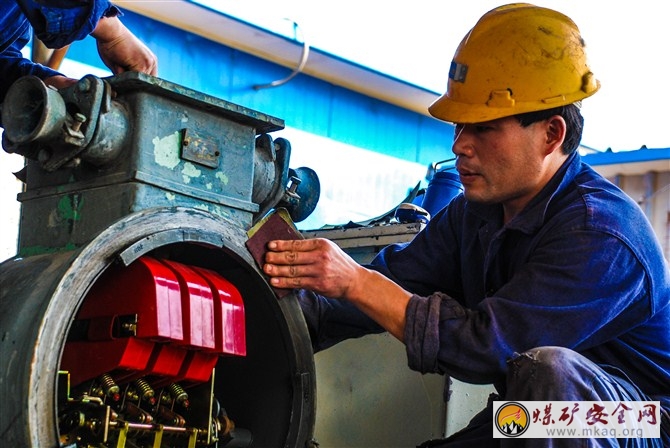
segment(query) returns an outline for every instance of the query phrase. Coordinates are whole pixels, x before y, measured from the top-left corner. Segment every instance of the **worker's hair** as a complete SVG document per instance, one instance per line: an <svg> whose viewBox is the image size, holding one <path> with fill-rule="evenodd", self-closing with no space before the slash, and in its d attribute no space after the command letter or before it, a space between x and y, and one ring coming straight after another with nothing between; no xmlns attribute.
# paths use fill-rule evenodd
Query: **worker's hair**
<svg viewBox="0 0 670 448"><path fill-rule="evenodd" d="M581 141L584 120L581 114L579 104L574 103L550 109L519 114L515 115L521 126L526 127L533 123L547 119L555 115L560 115L566 121L566 134L561 151L565 154L571 154L577 149Z"/></svg>

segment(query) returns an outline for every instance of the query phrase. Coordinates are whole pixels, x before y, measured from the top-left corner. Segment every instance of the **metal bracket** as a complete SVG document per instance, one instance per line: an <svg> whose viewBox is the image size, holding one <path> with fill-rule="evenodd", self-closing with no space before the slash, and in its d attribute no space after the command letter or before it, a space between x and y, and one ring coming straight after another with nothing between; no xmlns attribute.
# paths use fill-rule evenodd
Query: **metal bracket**
<svg viewBox="0 0 670 448"><path fill-rule="evenodd" d="M202 243L216 247L223 247L224 245L222 237L216 233L200 232L194 232L181 229L174 229L151 234L135 242L117 255L117 259L127 267L135 260L155 249L173 243L189 242Z"/></svg>

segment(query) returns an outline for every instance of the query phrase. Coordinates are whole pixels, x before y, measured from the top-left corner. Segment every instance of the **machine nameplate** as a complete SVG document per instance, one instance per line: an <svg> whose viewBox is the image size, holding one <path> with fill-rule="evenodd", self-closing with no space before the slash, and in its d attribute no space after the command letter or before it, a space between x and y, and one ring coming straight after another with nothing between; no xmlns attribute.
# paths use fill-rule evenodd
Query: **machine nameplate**
<svg viewBox="0 0 670 448"><path fill-rule="evenodd" d="M202 132L197 132L192 129L183 129L182 134L181 155L182 159L203 165L208 167L215 168L219 167L219 160L221 153L220 149L215 138Z"/></svg>

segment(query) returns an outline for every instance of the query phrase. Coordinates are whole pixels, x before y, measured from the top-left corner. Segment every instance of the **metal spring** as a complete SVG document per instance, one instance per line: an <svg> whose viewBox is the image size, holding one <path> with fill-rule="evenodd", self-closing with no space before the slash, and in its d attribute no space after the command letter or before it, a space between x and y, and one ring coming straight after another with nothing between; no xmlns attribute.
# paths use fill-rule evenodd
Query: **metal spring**
<svg viewBox="0 0 670 448"><path fill-rule="evenodd" d="M101 375L98 379L100 383L105 395L115 401L118 401L120 398L120 389L118 385L117 385L109 374L106 373Z"/></svg>
<svg viewBox="0 0 670 448"><path fill-rule="evenodd" d="M189 407L188 395L185 391L180 385L176 383L171 383L168 388L171 394L174 398L176 403L180 404L185 407Z"/></svg>
<svg viewBox="0 0 670 448"><path fill-rule="evenodd" d="M137 386L140 397L145 400L152 404L156 403L155 402L155 392L147 382L144 379L140 378L134 381L135 385Z"/></svg>

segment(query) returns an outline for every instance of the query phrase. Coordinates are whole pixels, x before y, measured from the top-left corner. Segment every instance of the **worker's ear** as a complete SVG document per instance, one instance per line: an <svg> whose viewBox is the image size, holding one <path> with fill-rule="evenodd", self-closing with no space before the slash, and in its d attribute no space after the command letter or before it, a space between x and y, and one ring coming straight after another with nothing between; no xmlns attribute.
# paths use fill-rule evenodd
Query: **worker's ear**
<svg viewBox="0 0 670 448"><path fill-rule="evenodd" d="M545 129L545 135L546 153L549 154L561 148L566 135L566 121L559 115L554 115L546 120Z"/></svg>

